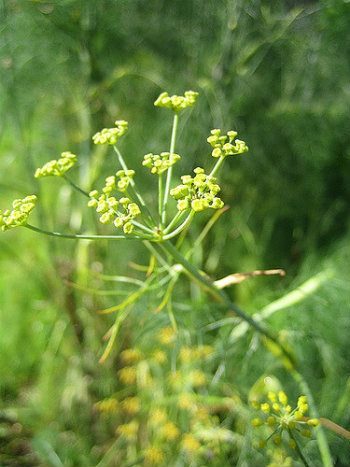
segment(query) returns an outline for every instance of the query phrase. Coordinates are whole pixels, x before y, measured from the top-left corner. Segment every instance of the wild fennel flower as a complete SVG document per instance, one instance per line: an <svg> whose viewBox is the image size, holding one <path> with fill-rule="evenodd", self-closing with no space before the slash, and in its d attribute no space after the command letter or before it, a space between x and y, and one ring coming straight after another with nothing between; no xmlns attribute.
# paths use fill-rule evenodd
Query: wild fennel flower
<svg viewBox="0 0 350 467"><path fill-rule="evenodd" d="M295 448L296 444L291 433L295 430L305 437L310 438L312 435L308 427L315 427L319 425L319 419L309 419L308 421L304 421L304 415L308 409L307 398L303 395L298 398L297 406L292 411L292 408L288 403L287 395L281 390L278 394L271 392L268 393L268 397L269 401L261 404L253 404L256 408L260 410L262 416L257 417L252 420L252 425L258 427L265 424L274 430L271 436L276 445L280 444L282 437L282 432L284 431L288 433L290 437L289 444L290 448Z"/></svg>
<svg viewBox="0 0 350 467"><path fill-rule="evenodd" d="M173 343L174 342L176 333L175 332L170 326L166 326L159 331L157 337L160 343L161 343L164 345L169 345Z"/></svg>
<svg viewBox="0 0 350 467"><path fill-rule="evenodd" d="M167 413L162 409L156 409L152 411L149 417L149 423L153 425L160 425L165 423L166 421L167 423Z"/></svg>
<svg viewBox="0 0 350 467"><path fill-rule="evenodd" d="M122 407L128 414L133 415L139 412L139 411L141 407L140 399L137 397L126 397L121 403Z"/></svg>
<svg viewBox="0 0 350 467"><path fill-rule="evenodd" d="M20 226L27 224L28 217L34 208L37 197L34 195L29 195L22 199L17 199L12 202L13 210L5 210L3 213L0 209L0 226L2 231L4 231Z"/></svg>
<svg viewBox="0 0 350 467"><path fill-rule="evenodd" d="M136 421L131 421L130 423L119 425L117 429L116 430L116 434L117 434L124 437L129 441L133 441L134 442L136 440L139 427L139 423Z"/></svg>
<svg viewBox="0 0 350 467"><path fill-rule="evenodd" d="M128 127L128 123L124 120L116 120L115 123L116 127L110 128L105 128L98 132L92 137L94 144L102 144L115 145L118 139L127 131Z"/></svg>
<svg viewBox="0 0 350 467"><path fill-rule="evenodd" d="M167 355L163 350L157 349L152 353L151 358L153 361L159 364L162 364L166 362L167 360Z"/></svg>
<svg viewBox="0 0 350 467"><path fill-rule="evenodd" d="M136 172L133 170L119 170L116 174L116 175L119 179L119 180L116 185L118 190L122 192L126 192L129 186L130 182Z"/></svg>
<svg viewBox="0 0 350 467"><path fill-rule="evenodd" d="M199 387L205 385L207 381L207 379L206 375L202 371L198 369L193 369L189 374L189 379L194 387Z"/></svg>
<svg viewBox="0 0 350 467"><path fill-rule="evenodd" d="M57 176L61 177L75 164L77 160L77 156L69 152L61 152L61 158L57 160L52 160L46 163L43 167L36 169L35 178L40 178L50 176Z"/></svg>
<svg viewBox="0 0 350 467"><path fill-rule="evenodd" d="M123 363L127 364L131 364L136 363L142 360L143 359L143 355L140 350L139 350L135 348L129 348L131 349L127 349L123 350L120 354L120 357Z"/></svg>
<svg viewBox="0 0 350 467"><path fill-rule="evenodd" d="M152 153L146 154L142 163L142 165L147 167L151 169L151 173L160 175L173 166L173 165L182 158L177 154L171 154L168 152L163 152L159 155L155 155Z"/></svg>
<svg viewBox="0 0 350 467"><path fill-rule="evenodd" d="M120 404L119 404L118 400L117 400L113 398L106 398L96 403L95 406L100 413L104 414L108 414L115 413L119 411Z"/></svg>
<svg viewBox="0 0 350 467"><path fill-rule="evenodd" d="M172 422L169 422L164 424L164 425L160 427L160 432L161 436L167 440L172 441L179 437L180 433L180 431L178 427Z"/></svg>
<svg viewBox="0 0 350 467"><path fill-rule="evenodd" d="M183 393L182 395L181 393L178 399L178 404L179 408L186 410L190 410L194 408L195 408L195 403L193 395L189 393Z"/></svg>
<svg viewBox="0 0 350 467"><path fill-rule="evenodd" d="M170 191L170 195L179 202L177 204L177 210L182 211L191 208L196 212L198 212L208 208L219 209L223 207L224 203L220 198L216 196L220 189L219 185L216 184L216 180L214 177L204 174L204 169L197 167L194 171L196 175L193 178L189 175L181 176L182 184L174 188Z"/></svg>
<svg viewBox="0 0 350 467"><path fill-rule="evenodd" d="M121 198L118 200L114 197L109 197L109 188L115 183L111 176L106 179L106 184L105 188L108 187L107 193L100 195L97 190L94 190L89 193L90 199L87 206L95 208L97 212L101 214L99 221L103 224L113 223L116 228L123 228L124 233L129 234L133 232L134 227L131 221L141 213L140 209L136 203L132 202L126 197Z"/></svg>
<svg viewBox="0 0 350 467"><path fill-rule="evenodd" d="M142 453L143 454L145 459L144 461L146 466L152 466L162 464L164 460L164 455L161 449L155 446L149 446L149 447L143 450Z"/></svg>
<svg viewBox="0 0 350 467"><path fill-rule="evenodd" d="M183 435L183 437L181 443L182 448L189 453L193 453L197 451L201 446L200 442L191 434L187 433Z"/></svg>
<svg viewBox="0 0 350 467"><path fill-rule="evenodd" d="M130 385L135 384L137 376L137 373L135 368L130 366L127 366L118 371L118 373L119 379L126 385Z"/></svg>
<svg viewBox="0 0 350 467"><path fill-rule="evenodd" d="M167 92L162 92L154 103L154 105L159 107L168 108L172 110L176 113L178 113L182 110L195 104L198 93L194 91L186 91L183 96L176 96L178 95L169 96Z"/></svg>
<svg viewBox="0 0 350 467"><path fill-rule="evenodd" d="M207 137L207 141L213 148L212 155L214 158L225 157L231 155L236 155L244 153L248 151L248 147L245 142L235 138L238 133L232 130L227 132L227 136L222 136L220 128L211 130L211 136Z"/></svg>

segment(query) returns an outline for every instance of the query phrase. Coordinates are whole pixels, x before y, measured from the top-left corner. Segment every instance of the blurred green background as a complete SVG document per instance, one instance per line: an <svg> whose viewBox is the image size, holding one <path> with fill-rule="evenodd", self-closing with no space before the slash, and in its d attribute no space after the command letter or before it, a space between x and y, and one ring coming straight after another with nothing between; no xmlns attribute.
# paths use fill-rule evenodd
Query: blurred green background
<svg viewBox="0 0 350 467"><path fill-rule="evenodd" d="M235 129L250 148L249 154L230 160L220 177L223 199L230 207L196 253L194 262L214 278L255 269L285 268L286 278L252 278L229 291L233 300L252 313L313 278L315 283L300 302L272 316L268 322L279 331L285 331L303 364L323 415L349 429L348 399L349 319L346 311L348 294L348 223L349 201L349 2L344 0L175 0L68 0L54 1L0 0L0 207L5 210L13 199L36 192L40 199L31 223L62 232L99 231L96 221L81 199L59 180L39 181L33 178L34 169L68 149L79 156L79 165L72 173L75 181L86 189L100 185L105 177L116 171L113 153L92 145L91 136L103 127L110 127L117 118L129 121L129 131L119 145L130 167L137 169L144 154L168 150L172 116L154 107L152 102L163 90L179 95L189 88L199 92L198 104L181 117L176 151L182 155L182 174L197 166L210 167L210 147L205 141L212 128ZM119 388L116 373L118 351L149 338L152 328L168 325L168 317L160 313L150 324L144 308L153 306L153 297L147 297L133 312L111 358L103 365L97 364L104 346L102 338L112 321L95 311L112 305L119 299L75 291L66 281L100 289L107 287L89 274L90 269L108 274L135 275L128 262L148 262L140 245L78 243L44 238L21 228L0 235L0 465L80 466L97 465L112 441L115 425L97 418L93 403L109 396ZM222 323L222 311L217 311L184 281L176 290L178 324L195 340L199 335L215 347L219 359L226 359L226 381L238 380L242 398L261 375L275 370L272 357L260 358L252 333L233 344L231 320ZM345 466L349 455L343 439L329 435L336 466ZM151 204L155 189L140 168L135 177ZM209 218L203 213L189 234L189 245ZM279 378L293 395L298 392L279 367ZM230 454L230 465L250 465L236 454ZM141 315L147 324L139 329Z"/></svg>

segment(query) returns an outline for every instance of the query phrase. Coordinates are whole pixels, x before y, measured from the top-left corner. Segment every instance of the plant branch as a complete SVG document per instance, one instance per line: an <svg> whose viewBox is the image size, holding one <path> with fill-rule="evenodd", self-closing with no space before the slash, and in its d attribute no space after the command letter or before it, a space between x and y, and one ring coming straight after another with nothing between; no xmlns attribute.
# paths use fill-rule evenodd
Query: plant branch
<svg viewBox="0 0 350 467"><path fill-rule="evenodd" d="M84 190L81 188L76 184L65 174L63 174L63 178L76 190L85 196L89 198L90 198L89 193Z"/></svg>
<svg viewBox="0 0 350 467"><path fill-rule="evenodd" d="M294 357L283 345L276 336L266 329L244 312L241 309L231 302L229 298L223 290L217 289L213 283L208 277L201 274L199 270L183 257L181 253L174 247L172 243L168 241L160 242L159 244L174 260L182 265L185 272L214 298L221 303L224 303L228 308L236 313L240 318L248 323L259 333L276 344L286 358L290 363L292 368L294 368L296 363Z"/></svg>
<svg viewBox="0 0 350 467"><path fill-rule="evenodd" d="M106 239L110 240L111 239L140 239L141 237L134 235L94 235L72 234L67 234L51 231L44 230L26 223L24 227L43 234L56 237L72 239L95 240Z"/></svg>
<svg viewBox="0 0 350 467"><path fill-rule="evenodd" d="M166 223L166 213L168 201L169 191L170 193L170 187L172 175L172 167L170 167L167 172L166 186L165 187L164 194L164 198L162 208L162 224L165 225ZM176 135L177 131L178 123L179 116L178 113L175 113L173 121L172 133L171 137L170 150L170 159L173 154L174 154L175 148Z"/></svg>

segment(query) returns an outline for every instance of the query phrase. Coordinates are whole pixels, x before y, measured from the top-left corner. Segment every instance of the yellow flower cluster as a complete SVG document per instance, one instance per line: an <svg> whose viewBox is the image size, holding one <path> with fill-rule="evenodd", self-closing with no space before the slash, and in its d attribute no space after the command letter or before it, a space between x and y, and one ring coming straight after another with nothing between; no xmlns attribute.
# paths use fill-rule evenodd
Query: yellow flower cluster
<svg viewBox="0 0 350 467"><path fill-rule="evenodd" d="M179 437L180 433L180 431L178 427L172 422L166 422L160 429L160 435L167 440L172 441Z"/></svg>
<svg viewBox="0 0 350 467"><path fill-rule="evenodd" d="M193 91L186 91L183 96L176 96L178 95L169 96L167 92L162 92L154 103L154 105L159 107L168 108L172 110L176 113L178 113L182 110L195 104L198 93Z"/></svg>
<svg viewBox="0 0 350 467"><path fill-rule="evenodd" d="M123 350L120 354L120 357L123 363L126 364L131 364L136 363L140 361L144 358L142 353L138 349L134 348L129 348L131 349L127 349Z"/></svg>
<svg viewBox="0 0 350 467"><path fill-rule="evenodd" d="M284 429L289 433L292 430L297 430L305 437L310 438L312 435L310 431L307 427L317 427L320 420L312 418L304 421L304 415L308 409L307 398L303 395L298 398L297 407L292 410L292 408L288 403L287 395L282 390L278 394L271 392L268 393L269 402L266 402L259 405L256 401L251 404L263 413L263 417L257 417L252 420L252 425L258 427L265 424L274 429L275 435L272 437L273 441L276 445L280 444L282 439L281 434ZM296 445L294 439L289 439L289 446L295 450ZM260 447L264 447L266 443L265 441L260 441Z"/></svg>
<svg viewBox="0 0 350 467"><path fill-rule="evenodd" d="M115 123L116 127L112 128L105 128L98 132L92 137L94 144L102 144L115 145L118 139L127 131L128 127L128 122L121 120L117 120Z"/></svg>
<svg viewBox="0 0 350 467"><path fill-rule="evenodd" d="M116 431L117 435L124 436L127 440L131 441L135 441L138 431L139 427L139 423L136 421L131 421L130 423L119 425Z"/></svg>
<svg viewBox="0 0 350 467"><path fill-rule="evenodd" d="M148 448L144 449L142 453L144 457L144 461L146 466L154 467L152 466L157 465L158 465L163 463L164 459L164 455L162 451L162 450L155 446L149 446Z"/></svg>
<svg viewBox="0 0 350 467"><path fill-rule="evenodd" d="M167 355L163 350L157 349L152 353L152 357L151 357L153 361L159 364L162 364L166 362L167 360Z"/></svg>
<svg viewBox="0 0 350 467"><path fill-rule="evenodd" d="M207 380L206 376L202 371L198 369L193 369L189 374L189 381L191 382L192 386L197 387L203 386L206 384Z"/></svg>
<svg viewBox="0 0 350 467"><path fill-rule="evenodd" d="M119 411L120 404L119 404L118 400L117 400L113 398L106 398L96 403L95 406L100 413L104 414L108 414L115 413Z"/></svg>
<svg viewBox="0 0 350 467"><path fill-rule="evenodd" d="M118 201L115 197L109 196L105 193L99 196L98 190L94 190L89 193L90 199L87 206L95 208L97 212L102 214L99 219L102 224L113 223L118 228L123 227L124 233L129 234L133 232L134 227L131 221L141 213L140 209L136 203L131 202L129 198L125 197L121 198ZM108 186L112 181L108 178L106 181ZM121 207L122 211L117 208Z"/></svg>
<svg viewBox="0 0 350 467"><path fill-rule="evenodd" d="M214 148L211 155L215 158L224 157L231 155L235 155L244 153L248 151L248 147L245 142L234 138L237 136L237 132L232 130L227 132L227 136L221 136L221 129L215 129L211 130L211 136L207 137L207 142ZM228 142L226 141L228 137Z"/></svg>
<svg viewBox="0 0 350 467"><path fill-rule="evenodd" d="M220 189L219 185L216 184L216 178L204 174L204 169L197 167L194 171L196 175L192 177L189 175L185 175L181 177L182 183L170 191L171 196L178 201L177 208L181 212L191 207L196 212L198 212L208 208L219 209L223 207L224 203L220 198L216 196Z"/></svg>
<svg viewBox="0 0 350 467"><path fill-rule="evenodd" d="M157 337L159 342L163 344L164 345L169 345L173 343L175 339L176 334L174 330L170 326L166 326L159 331Z"/></svg>
<svg viewBox="0 0 350 467"><path fill-rule="evenodd" d="M191 434L187 433L183 435L183 437L181 443L182 448L186 451L190 453L196 452L201 446L200 442Z"/></svg>
<svg viewBox="0 0 350 467"><path fill-rule="evenodd" d="M186 363L184 362L189 362L195 360L205 359L206 358L212 354L214 350L212 346L207 345L203 345L205 346L191 347L185 346L181 348L179 355L179 358L181 362Z"/></svg>
<svg viewBox="0 0 350 467"><path fill-rule="evenodd" d="M135 384L137 376L137 373L135 368L130 366L127 366L118 371L118 373L119 379L126 385L131 385Z"/></svg>
<svg viewBox="0 0 350 467"><path fill-rule="evenodd" d="M160 175L174 165L182 157L177 154L171 154L168 152L163 152L159 155L155 155L152 153L146 154L142 163L142 165L147 167L151 169L151 173Z"/></svg>
<svg viewBox="0 0 350 467"><path fill-rule="evenodd" d="M75 164L77 160L77 156L69 152L63 152L60 159L56 160L52 160L48 162L41 168L36 169L35 178L38 178L50 176L57 176L61 177Z"/></svg>
<svg viewBox="0 0 350 467"><path fill-rule="evenodd" d="M0 225L2 232L18 226L22 226L26 224L29 216L33 209L34 209L37 198L35 195L30 195L22 199L15 199L12 204L13 210L5 210L3 213L0 209Z"/></svg>
<svg viewBox="0 0 350 467"><path fill-rule="evenodd" d="M122 407L128 414L133 415L139 412L141 405L140 399L137 397L126 397L121 403Z"/></svg>
<svg viewBox="0 0 350 467"><path fill-rule="evenodd" d="M149 421L151 425L159 425L164 424L167 420L167 413L164 411L166 410L160 409L159 408L154 410L153 410L149 417Z"/></svg>

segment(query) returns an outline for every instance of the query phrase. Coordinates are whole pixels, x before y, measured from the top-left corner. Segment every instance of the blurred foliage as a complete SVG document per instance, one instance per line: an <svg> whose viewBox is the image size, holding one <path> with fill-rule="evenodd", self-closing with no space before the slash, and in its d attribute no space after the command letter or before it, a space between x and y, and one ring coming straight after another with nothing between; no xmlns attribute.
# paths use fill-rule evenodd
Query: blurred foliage
<svg viewBox="0 0 350 467"><path fill-rule="evenodd" d="M165 0L0 0L0 189L1 209L13 199L34 192L41 198L36 223L60 231L99 230L90 213L81 204L77 195L54 179L49 185L33 178L34 169L68 149L80 157L75 179L86 189L115 170L113 156L92 145L91 135L119 118L130 121L130 129L120 147L135 169L145 153L168 150L171 122L151 104L162 90L182 94L187 88L200 92L199 103L181 120L176 151L183 156L186 172L206 164L211 150L206 140L211 128L236 129L251 149L222 174L223 198L230 206L194 257L196 264L215 278L235 272L283 266L287 271L286 279L252 278L234 288L231 295L252 313L267 306L325 270L330 274L305 299L270 316L269 323L286 335L303 363L323 415L349 429L347 369L349 320L346 315L348 246L343 239L347 234L349 201L348 72L349 40L348 22L349 2L341 0L206 0L179 0L173 3ZM83 293L65 285L69 281L102 289L106 287L86 270L111 274L135 274L127 262L148 262L137 244L128 249L102 242L98 245L40 239L22 228L0 237L0 465L97 465L115 440L115 422L99 418L93 404L121 390L116 373L119 366L117 353L103 365L97 365L108 320L95 311L115 303L116 299ZM263 344L249 331L233 342L235 319L204 301L194 286L177 286L175 310L181 332L178 346L204 342L215 347L216 355L207 371L223 383L215 394L226 388L245 403L246 394L261 375L274 372L288 392L298 396L286 373L263 349ZM158 305L153 295L133 310L117 345L118 352L139 342L147 347L154 324L147 321L147 310ZM251 436L246 420L230 414L219 419L222 426L247 439L239 455L235 447L229 455L233 466L269 462L247 446ZM329 436L337 465L345 466L348 458L343 439ZM153 193L147 177L137 179L150 201ZM208 218L203 214L203 225L194 225L187 244L191 245ZM157 317L158 328L168 325L168 317L161 312ZM165 376L159 373L159 384L165 384Z"/></svg>

